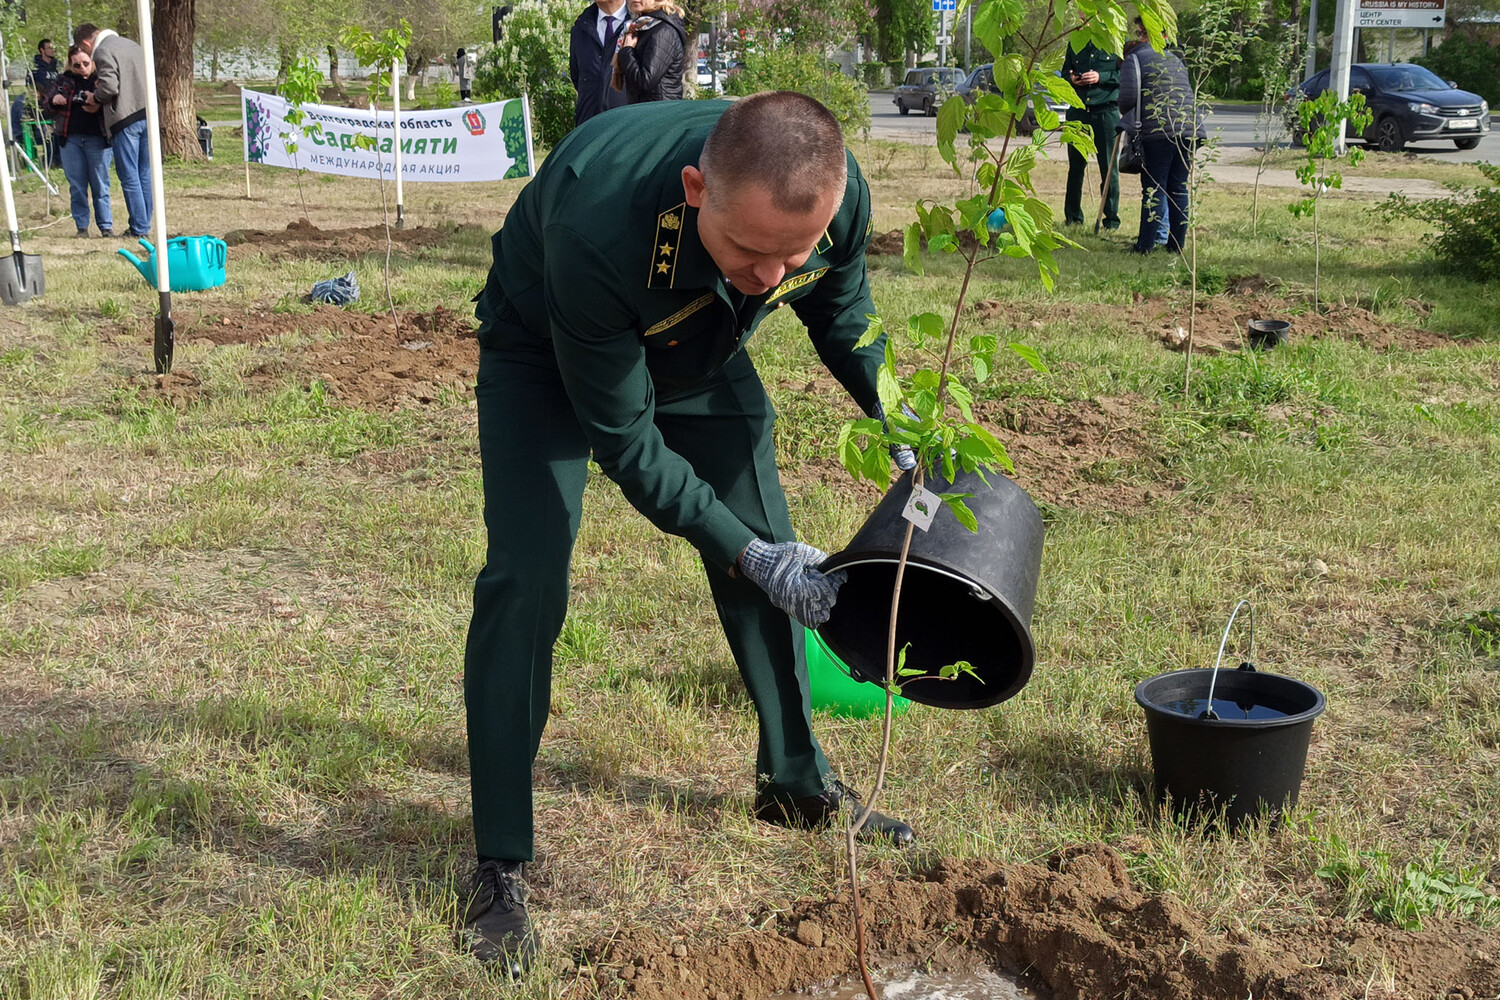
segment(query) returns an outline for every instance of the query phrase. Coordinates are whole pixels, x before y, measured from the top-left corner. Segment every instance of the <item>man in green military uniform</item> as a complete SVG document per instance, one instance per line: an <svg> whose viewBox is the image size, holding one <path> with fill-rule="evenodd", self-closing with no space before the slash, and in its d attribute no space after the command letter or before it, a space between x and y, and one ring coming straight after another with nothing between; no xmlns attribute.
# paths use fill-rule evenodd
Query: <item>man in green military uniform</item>
<svg viewBox="0 0 1500 1000"><path fill-rule="evenodd" d="M1101 179L1108 173L1108 186L1101 181L1104 203L1102 217L1104 229L1118 230L1119 176L1113 154L1117 125L1120 119L1118 105L1120 57L1101 51L1090 42L1078 51L1069 48L1063 61L1062 74L1074 87L1085 105L1081 108L1068 108L1067 120L1085 123L1092 127ZM1067 225L1081 225L1085 221L1082 209L1082 192L1087 163L1083 154L1068 146L1069 168L1066 188L1064 218Z"/></svg>
<svg viewBox="0 0 1500 1000"><path fill-rule="evenodd" d="M856 794L834 779L811 728L801 626L825 621L843 575L818 572L824 553L795 541L771 443L774 412L743 345L771 310L788 304L804 323L822 360L865 413L879 414L875 382L884 342L854 349L874 312L863 256L872 224L869 191L830 113L810 97L777 91L734 102L658 102L620 109L582 124L554 149L493 237L493 264L477 305L481 354L476 390L488 538L487 563L477 579L465 660L465 693L478 864L464 917L466 944L482 960L505 956L518 975L536 953L536 935L525 912L522 863L533 859L532 766L549 710L552 649L566 615L568 572L590 455L646 518L698 548L721 623L760 721L755 815L768 823L809 828L848 815ZM872 834L905 845L913 832L898 820L872 814Z"/></svg>

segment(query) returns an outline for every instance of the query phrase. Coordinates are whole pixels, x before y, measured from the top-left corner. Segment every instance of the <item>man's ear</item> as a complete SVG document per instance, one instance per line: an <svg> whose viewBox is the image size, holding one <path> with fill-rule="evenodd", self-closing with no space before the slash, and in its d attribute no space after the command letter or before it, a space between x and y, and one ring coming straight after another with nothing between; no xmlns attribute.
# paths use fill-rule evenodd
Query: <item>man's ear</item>
<svg viewBox="0 0 1500 1000"><path fill-rule="evenodd" d="M686 204L696 209L702 209L706 187L704 175L696 166L689 165L682 168L682 179Z"/></svg>

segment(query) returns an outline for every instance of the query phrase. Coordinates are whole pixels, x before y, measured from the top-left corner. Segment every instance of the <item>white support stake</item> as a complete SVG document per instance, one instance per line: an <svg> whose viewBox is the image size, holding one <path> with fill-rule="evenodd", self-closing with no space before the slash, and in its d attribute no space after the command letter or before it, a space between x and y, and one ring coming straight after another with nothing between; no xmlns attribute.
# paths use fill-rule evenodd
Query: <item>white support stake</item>
<svg viewBox="0 0 1500 1000"><path fill-rule="evenodd" d="M392 64L393 129L396 215L396 227L402 229L404 221L402 174L400 118L401 114L400 97L400 58L395 58Z"/></svg>
<svg viewBox="0 0 1500 1000"><path fill-rule="evenodd" d="M169 253L164 193L159 111L150 0L137 0L138 22L141 26L141 43L145 64L147 130L151 164L151 190L156 251L155 255L160 309L156 322L154 348L156 369L159 374L170 373L176 331L171 316Z"/></svg>
<svg viewBox="0 0 1500 1000"><path fill-rule="evenodd" d="M534 176L536 172L533 143L533 127L528 92L522 91L523 129L525 135L528 176Z"/></svg>

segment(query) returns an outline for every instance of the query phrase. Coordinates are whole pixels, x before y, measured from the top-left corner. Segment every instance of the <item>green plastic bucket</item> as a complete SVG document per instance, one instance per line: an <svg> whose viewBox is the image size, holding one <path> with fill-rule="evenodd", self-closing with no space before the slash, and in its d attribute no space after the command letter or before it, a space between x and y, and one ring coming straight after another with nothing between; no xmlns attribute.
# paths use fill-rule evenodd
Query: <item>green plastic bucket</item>
<svg viewBox="0 0 1500 1000"><path fill-rule="evenodd" d="M827 647L822 638L815 630L806 629L806 658L812 709L852 718L869 718L882 716L885 708L885 692L877 684L856 680L850 676L849 670ZM899 697L894 699L895 714L905 713L912 703L907 699Z"/></svg>

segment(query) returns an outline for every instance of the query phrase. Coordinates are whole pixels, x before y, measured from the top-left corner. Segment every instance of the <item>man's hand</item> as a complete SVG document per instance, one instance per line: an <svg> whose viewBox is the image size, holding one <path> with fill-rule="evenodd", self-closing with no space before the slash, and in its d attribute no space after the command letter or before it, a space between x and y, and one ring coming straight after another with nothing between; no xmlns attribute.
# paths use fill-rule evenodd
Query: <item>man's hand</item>
<svg viewBox="0 0 1500 1000"><path fill-rule="evenodd" d="M1099 75L1096 71L1090 70L1080 74L1075 74L1075 82L1086 86L1096 84L1099 80Z"/></svg>
<svg viewBox="0 0 1500 1000"><path fill-rule="evenodd" d="M813 546L798 542L768 543L757 538L749 544L739 558L738 566L743 575L762 588L775 606L784 611L806 627L815 628L827 621L837 598L837 591L848 575L842 570L823 575L817 568L828 556Z"/></svg>
<svg viewBox="0 0 1500 1000"><path fill-rule="evenodd" d="M83 103L83 107L86 112L92 113L100 110L100 107L91 91Z"/></svg>

